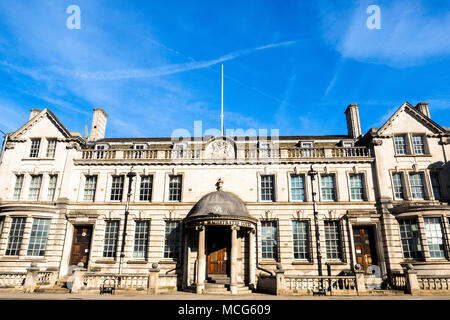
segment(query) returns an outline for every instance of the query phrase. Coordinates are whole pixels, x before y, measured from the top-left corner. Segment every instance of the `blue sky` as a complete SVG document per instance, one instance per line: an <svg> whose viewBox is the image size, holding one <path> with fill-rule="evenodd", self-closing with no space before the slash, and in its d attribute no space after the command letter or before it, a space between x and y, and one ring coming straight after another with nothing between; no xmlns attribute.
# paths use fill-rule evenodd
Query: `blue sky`
<svg viewBox="0 0 450 320"><path fill-rule="evenodd" d="M184 128L192 132L194 120L203 120L203 129L220 128L220 64L224 63L225 75L224 88L225 128L280 129L280 135L347 134L344 112L349 103L359 103L363 132L380 125L406 100L414 105L421 101L429 101L432 119L444 126L450 126L450 0L432 1L267 1L195 1L142 1L56 0L42 1L0 0L0 129L10 133L28 120L29 109L49 107L70 130L84 133L84 124L91 125L93 108L101 106L108 114L107 137L170 136L175 129ZM81 8L81 29L68 30L66 7L75 4ZM369 30L366 25L368 5L378 5L381 10L381 29Z"/></svg>

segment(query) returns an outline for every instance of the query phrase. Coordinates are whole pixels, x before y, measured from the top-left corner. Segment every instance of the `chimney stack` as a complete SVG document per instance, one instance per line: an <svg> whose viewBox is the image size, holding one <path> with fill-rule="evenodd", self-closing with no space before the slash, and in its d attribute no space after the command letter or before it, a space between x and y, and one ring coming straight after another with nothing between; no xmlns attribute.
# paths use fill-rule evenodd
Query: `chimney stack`
<svg viewBox="0 0 450 320"><path fill-rule="evenodd" d="M425 102L419 102L416 106L415 108L420 112L429 118L430 118L429 103Z"/></svg>
<svg viewBox="0 0 450 320"><path fill-rule="evenodd" d="M105 134L107 119L108 116L105 111L101 108L95 108L94 111L91 129L91 132L88 140L93 141L97 140L102 139L104 138Z"/></svg>
<svg viewBox="0 0 450 320"><path fill-rule="evenodd" d="M41 110L37 108L34 108L30 110L30 115L29 120L30 120L34 117L41 112Z"/></svg>
<svg viewBox="0 0 450 320"><path fill-rule="evenodd" d="M361 129L358 104L352 103L347 108L345 112L348 131L348 135L353 138L357 138L361 136Z"/></svg>

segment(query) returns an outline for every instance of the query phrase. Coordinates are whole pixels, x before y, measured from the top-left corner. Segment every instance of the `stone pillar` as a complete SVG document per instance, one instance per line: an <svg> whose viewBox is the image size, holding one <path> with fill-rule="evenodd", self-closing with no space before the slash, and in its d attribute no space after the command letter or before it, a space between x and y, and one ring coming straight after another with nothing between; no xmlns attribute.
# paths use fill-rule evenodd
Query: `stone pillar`
<svg viewBox="0 0 450 320"><path fill-rule="evenodd" d="M158 293L159 281L159 272L160 270L157 263L153 263L152 266L152 267L149 271L151 272L150 273L148 281L148 289L147 293L150 294L156 294Z"/></svg>
<svg viewBox="0 0 450 320"><path fill-rule="evenodd" d="M190 246L189 248L187 231L185 228L184 237L184 255L183 264L184 262L183 271L183 281L182 288L184 289L190 285L189 268Z"/></svg>
<svg viewBox="0 0 450 320"><path fill-rule="evenodd" d="M407 264L406 267L405 271L406 283L406 292L412 295L420 295L420 288L417 276L417 271L413 269L413 268L412 264Z"/></svg>
<svg viewBox="0 0 450 320"><path fill-rule="evenodd" d="M24 289L26 293L33 293L36 285L37 285L39 268L38 268L36 263L32 262L29 268L27 268L27 272L25 281L24 285Z"/></svg>
<svg viewBox="0 0 450 320"><path fill-rule="evenodd" d="M277 265L277 270L275 271L276 277L276 295L281 295L285 294L285 286L284 271L282 268L282 267L281 263Z"/></svg>
<svg viewBox="0 0 450 320"><path fill-rule="evenodd" d="M197 274L196 293L198 294L202 294L205 287L206 269L205 236L205 227L200 225L197 229L199 233L198 244L198 253Z"/></svg>
<svg viewBox="0 0 450 320"><path fill-rule="evenodd" d="M254 243L255 235L255 229L251 229L253 230L250 230L248 234L249 234L249 285L250 289L254 290L256 287L256 281L255 277L256 269L256 248Z"/></svg>
<svg viewBox="0 0 450 320"><path fill-rule="evenodd" d="M358 264L356 264L354 273L355 271L356 286L358 295L364 295L366 292L365 279L364 270L361 270L361 266Z"/></svg>
<svg viewBox="0 0 450 320"><path fill-rule="evenodd" d="M231 226L231 243L230 276L230 281L231 279L230 288L231 294L237 294L237 271L238 273L237 266L238 244L237 237L237 230L239 230L239 226Z"/></svg>

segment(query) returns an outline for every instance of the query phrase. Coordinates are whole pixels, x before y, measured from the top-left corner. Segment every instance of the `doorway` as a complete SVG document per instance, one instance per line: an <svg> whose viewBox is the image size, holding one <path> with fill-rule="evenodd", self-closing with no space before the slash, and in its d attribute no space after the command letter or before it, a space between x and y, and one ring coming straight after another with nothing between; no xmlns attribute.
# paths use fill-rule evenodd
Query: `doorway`
<svg viewBox="0 0 450 320"><path fill-rule="evenodd" d="M91 224L86 226L74 226L74 231L72 247L70 259L70 265L78 265L81 261L84 265L84 268L87 268L88 264L90 247L92 234L92 228Z"/></svg>
<svg viewBox="0 0 450 320"><path fill-rule="evenodd" d="M353 228L353 232L355 251L356 263L361 265L361 267L365 272L369 266L378 264L378 260L375 243L374 228L373 226L357 226Z"/></svg>
<svg viewBox="0 0 450 320"><path fill-rule="evenodd" d="M223 227L207 227L207 271L208 275L217 274L221 274L225 275L229 274L229 263L228 263L230 254L229 250L230 246L231 236L229 228Z"/></svg>

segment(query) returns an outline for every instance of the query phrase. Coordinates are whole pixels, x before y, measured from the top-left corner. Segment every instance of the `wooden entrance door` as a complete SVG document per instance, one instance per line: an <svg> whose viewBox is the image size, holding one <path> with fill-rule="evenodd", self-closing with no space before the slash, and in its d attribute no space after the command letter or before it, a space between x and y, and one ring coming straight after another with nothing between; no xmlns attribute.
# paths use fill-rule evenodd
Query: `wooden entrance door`
<svg viewBox="0 0 450 320"><path fill-rule="evenodd" d="M88 263L90 246L91 240L92 230L92 226L74 226L74 231L72 247L71 254L70 265L78 265L79 262L83 262L85 269Z"/></svg>
<svg viewBox="0 0 450 320"><path fill-rule="evenodd" d="M231 236L228 228L222 228L208 227L208 238L207 236L208 247L207 268L208 274L227 274L228 270L228 265L229 253L228 251L230 239Z"/></svg>
<svg viewBox="0 0 450 320"><path fill-rule="evenodd" d="M369 266L377 264L377 258L374 237L374 227L365 226L363 227L354 227L353 232L355 251L356 259L356 263L360 264L363 270L366 271Z"/></svg>

